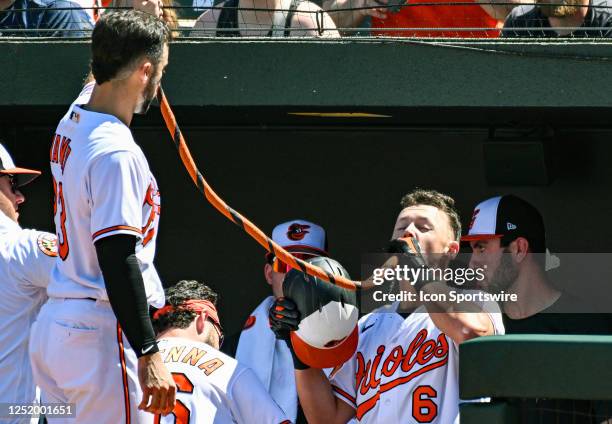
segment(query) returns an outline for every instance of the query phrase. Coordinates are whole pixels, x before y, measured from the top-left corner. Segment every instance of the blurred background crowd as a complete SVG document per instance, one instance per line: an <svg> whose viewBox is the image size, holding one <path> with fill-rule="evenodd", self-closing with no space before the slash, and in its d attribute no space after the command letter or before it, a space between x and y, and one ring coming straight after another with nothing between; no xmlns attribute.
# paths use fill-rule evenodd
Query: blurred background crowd
<svg viewBox="0 0 612 424"><path fill-rule="evenodd" d="M611 25L609 0L458 0L194 0L161 0L163 18L173 30L175 37L317 37L332 38L358 36L375 37L511 38L609 38ZM0 36L25 37L88 37L98 17L107 11L118 8L145 7L146 1L138 0L133 5L133 0L0 0Z"/></svg>

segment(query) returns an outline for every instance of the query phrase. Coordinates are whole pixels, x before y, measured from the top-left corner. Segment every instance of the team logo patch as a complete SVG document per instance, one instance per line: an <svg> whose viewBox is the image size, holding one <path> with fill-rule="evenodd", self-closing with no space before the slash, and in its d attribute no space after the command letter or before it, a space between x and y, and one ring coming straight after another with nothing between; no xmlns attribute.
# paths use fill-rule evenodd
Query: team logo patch
<svg viewBox="0 0 612 424"><path fill-rule="evenodd" d="M256 317L252 315L250 316L249 316L244 325L243 329L246 330L254 326L256 322Z"/></svg>
<svg viewBox="0 0 612 424"><path fill-rule="evenodd" d="M294 241L298 241L302 240L309 231L310 225L304 225L296 223L290 225L287 232L287 236L290 240Z"/></svg>
<svg viewBox="0 0 612 424"><path fill-rule="evenodd" d="M47 234L40 234L37 239L37 243L40 250L46 255L52 257L56 257L58 254L58 247L57 238L55 235Z"/></svg>

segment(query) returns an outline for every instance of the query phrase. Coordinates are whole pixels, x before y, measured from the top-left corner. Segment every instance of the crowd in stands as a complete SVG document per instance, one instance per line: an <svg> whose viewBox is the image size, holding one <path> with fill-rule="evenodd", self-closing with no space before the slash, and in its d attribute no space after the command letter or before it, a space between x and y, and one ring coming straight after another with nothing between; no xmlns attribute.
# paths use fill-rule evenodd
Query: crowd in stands
<svg viewBox="0 0 612 424"><path fill-rule="evenodd" d="M476 38L518 37L527 38L575 37L606 38L611 36L610 0L535 0L535 4L522 0L493 0L489 3L463 1L458 3L444 0L194 0L187 7L172 0L161 0L163 18L173 30L175 36L206 37L324 37L328 38L353 36ZM112 7L124 8L133 6L133 0L0 0L0 36L88 37L99 15ZM178 17L185 17L186 24L180 25ZM138 0L139 6L149 2Z"/></svg>

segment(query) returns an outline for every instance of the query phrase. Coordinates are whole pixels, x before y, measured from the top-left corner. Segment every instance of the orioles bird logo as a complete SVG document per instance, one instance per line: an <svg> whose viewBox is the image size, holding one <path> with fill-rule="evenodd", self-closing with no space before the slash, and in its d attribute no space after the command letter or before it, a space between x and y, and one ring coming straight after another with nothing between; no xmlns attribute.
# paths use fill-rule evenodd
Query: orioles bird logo
<svg viewBox="0 0 612 424"><path fill-rule="evenodd" d="M287 232L287 236L290 240L294 241L298 241L303 239L307 233L309 233L308 229L310 228L310 225L304 225L296 223L290 225Z"/></svg>

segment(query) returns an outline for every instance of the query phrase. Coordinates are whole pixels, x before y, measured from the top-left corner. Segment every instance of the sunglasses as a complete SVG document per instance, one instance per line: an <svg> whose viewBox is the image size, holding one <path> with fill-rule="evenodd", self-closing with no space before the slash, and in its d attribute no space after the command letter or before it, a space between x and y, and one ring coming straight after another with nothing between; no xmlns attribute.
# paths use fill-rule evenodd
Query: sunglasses
<svg viewBox="0 0 612 424"><path fill-rule="evenodd" d="M291 266L285 263L275 256L273 256L270 262L274 271L278 273L281 273L285 274L289 272L292 268ZM316 255L312 254L302 253L292 253L293 256L297 258L302 260L306 260L316 256Z"/></svg>
<svg viewBox="0 0 612 424"><path fill-rule="evenodd" d="M216 323L211 319L208 319L213 325L218 335L219 341L219 346L220 348L223 344L224 338L224 334L222 330L221 326Z"/></svg>
<svg viewBox="0 0 612 424"><path fill-rule="evenodd" d="M9 178L9 182L11 187L12 192L15 194L17 194L18 188L17 182L13 174L6 174L1 176Z"/></svg>

